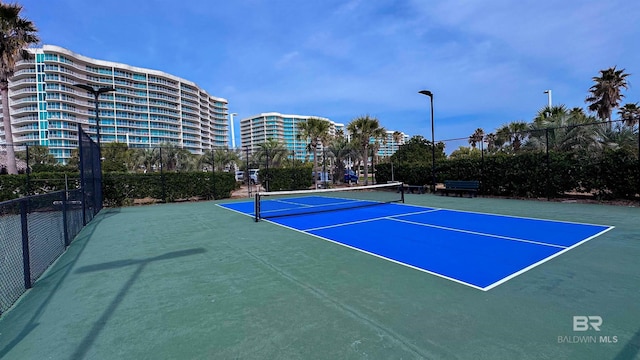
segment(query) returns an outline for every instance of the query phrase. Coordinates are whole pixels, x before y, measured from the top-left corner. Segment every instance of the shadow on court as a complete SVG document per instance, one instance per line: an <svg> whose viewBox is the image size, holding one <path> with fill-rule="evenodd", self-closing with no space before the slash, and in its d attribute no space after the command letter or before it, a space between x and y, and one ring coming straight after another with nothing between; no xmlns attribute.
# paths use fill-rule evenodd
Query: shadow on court
<svg viewBox="0 0 640 360"><path fill-rule="evenodd" d="M139 276L147 265L154 262L173 259L188 256L205 253L207 251L202 248L195 248L178 251L169 252L158 256L142 259L129 259L109 262L81 267L75 273L86 273L98 271L103 271L136 265L136 269L98 319L93 325L87 334L82 340L74 353L71 357L73 359L79 359L84 358L88 350L89 350L104 326L115 311Z"/></svg>
<svg viewBox="0 0 640 360"><path fill-rule="evenodd" d="M46 291L38 293L44 297L40 300L40 304L26 323L21 331L4 348L0 349L0 359L2 358L33 331L39 325L38 320L41 315L48 305L51 300L57 293L60 287L71 272L75 263L85 249L97 226L105 217L99 217L87 225L74 241L74 243L82 244L78 247L70 246L66 253L62 254L60 261L63 262L56 271L47 272L39 279L35 283L30 292L38 292L41 288L46 287ZM47 285L52 282L54 285Z"/></svg>
<svg viewBox="0 0 640 360"><path fill-rule="evenodd" d="M638 329L634 336L626 343L624 347L617 355L614 359L615 360L636 359L640 353L640 329Z"/></svg>

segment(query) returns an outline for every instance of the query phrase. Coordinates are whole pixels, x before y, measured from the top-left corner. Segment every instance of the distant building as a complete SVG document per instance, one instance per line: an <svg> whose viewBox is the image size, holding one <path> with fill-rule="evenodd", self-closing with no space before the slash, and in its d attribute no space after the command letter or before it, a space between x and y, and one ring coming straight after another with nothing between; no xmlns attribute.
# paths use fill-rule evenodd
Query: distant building
<svg viewBox="0 0 640 360"><path fill-rule="evenodd" d="M394 154L399 148L399 147L407 142L410 136L398 131L398 139L395 138L394 135L397 131L386 131L386 138L383 140L376 140L381 145L377 153L379 157L388 157Z"/></svg>
<svg viewBox="0 0 640 360"><path fill-rule="evenodd" d="M298 124L305 121L310 118L318 118L326 121L330 123L330 134L335 135L336 131L340 130L345 131L344 124L336 123L326 118L314 116L298 115L288 115L275 112L263 113L240 120L241 145L242 149L248 149L251 154L257 151L258 145L263 143L270 139L274 139L284 144L291 153L290 157L300 160L313 159L313 153L308 151L307 146L309 142L305 139L297 139L298 129Z"/></svg>
<svg viewBox="0 0 640 360"><path fill-rule="evenodd" d="M212 96L193 82L159 71L86 57L57 46L45 45L41 48L28 49L34 56L34 60L18 62L14 76L9 83L9 95L12 120L13 139L7 139L0 120L0 144L12 143L16 145L46 145L58 161L65 163L71 157L71 150L77 148L77 123L82 124L83 128L95 138L96 130L95 104L93 95L72 85L79 83L97 87L112 86L117 91L102 94L99 99L101 143L116 142L127 143L130 147L147 148L157 146L163 143L171 143L197 154L211 148L228 146L229 132L227 117L228 100Z"/></svg>

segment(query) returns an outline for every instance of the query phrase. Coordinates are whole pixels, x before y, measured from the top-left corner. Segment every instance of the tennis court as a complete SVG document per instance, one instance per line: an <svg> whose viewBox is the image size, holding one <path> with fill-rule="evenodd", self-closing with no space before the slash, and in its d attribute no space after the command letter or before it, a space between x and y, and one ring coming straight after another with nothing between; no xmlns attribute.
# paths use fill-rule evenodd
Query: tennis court
<svg viewBox="0 0 640 360"><path fill-rule="evenodd" d="M640 236L638 207L407 194L404 204L391 201L399 194L390 192L389 205L361 206L347 210L318 212L297 216L269 217L269 205L262 205L263 220L256 222L250 216L254 205L247 199L170 204L104 209L78 235L69 248L17 303L0 317L0 358L7 359L520 359L637 359L640 355ZM574 317L597 316L602 320L599 330L574 327ZM481 291L507 276L537 263L538 259L547 260L486 291ZM394 256L402 256L425 249L414 266L408 258L390 261ZM509 237L561 246L556 247L505 239ZM479 264L496 273L489 278Z"/></svg>
<svg viewBox="0 0 640 360"><path fill-rule="evenodd" d="M219 205L255 218L257 210L261 212L261 216L276 224L311 235L422 271L482 290L489 290L520 274L612 229L611 226L565 222L426 207L397 203L403 200L393 185L321 191L284 192L269 196L257 206L255 201ZM363 190L366 198L358 198Z"/></svg>

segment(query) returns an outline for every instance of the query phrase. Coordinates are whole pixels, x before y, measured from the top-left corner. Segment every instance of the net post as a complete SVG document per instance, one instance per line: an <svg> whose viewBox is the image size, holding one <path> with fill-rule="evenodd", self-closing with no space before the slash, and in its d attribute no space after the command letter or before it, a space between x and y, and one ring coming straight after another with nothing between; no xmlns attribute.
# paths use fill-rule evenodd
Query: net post
<svg viewBox="0 0 640 360"><path fill-rule="evenodd" d="M259 192L256 192L255 195L254 211L255 217L255 222L258 222L260 219L260 197Z"/></svg>

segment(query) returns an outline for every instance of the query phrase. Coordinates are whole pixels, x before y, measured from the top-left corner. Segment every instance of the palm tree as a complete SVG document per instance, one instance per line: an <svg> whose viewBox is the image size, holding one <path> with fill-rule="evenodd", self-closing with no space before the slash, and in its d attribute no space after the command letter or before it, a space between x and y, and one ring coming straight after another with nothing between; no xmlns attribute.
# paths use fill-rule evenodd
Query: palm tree
<svg viewBox="0 0 640 360"><path fill-rule="evenodd" d="M314 163L313 170L317 175L317 152L319 145L323 145L326 144L329 138L330 123L326 120L310 117L306 121L298 123L297 128L298 128L297 139L304 139L309 141L309 147L313 154L313 159Z"/></svg>
<svg viewBox="0 0 640 360"><path fill-rule="evenodd" d="M590 125L597 121L592 117L587 116L584 112L574 108L570 111L565 108L563 111L557 112L543 120L534 121L531 125L526 148L533 150L546 150L547 144L550 150L554 150L566 152L587 152L600 151L604 145L603 140L605 137L604 128L601 124Z"/></svg>
<svg viewBox="0 0 640 360"><path fill-rule="evenodd" d="M10 110L8 94L8 81L13 76L17 59L27 59L31 56L25 48L40 41L37 35L37 30L34 24L30 21L20 16L22 10L22 6L17 4L8 4L0 3L0 25L1 29L0 44L0 87L1 99L3 106L3 124L5 135L5 142L7 145L7 170L9 174L17 174L17 170L11 125Z"/></svg>
<svg viewBox="0 0 640 360"><path fill-rule="evenodd" d="M199 158L197 164L197 168L202 169L207 168L207 170L212 169L215 171L222 171L229 170L233 164L237 163L239 160L238 154L234 151L223 148L217 148L213 150L206 150Z"/></svg>
<svg viewBox="0 0 640 360"><path fill-rule="evenodd" d="M354 157L355 153L351 143L343 136L336 136L328 143L327 149L335 161L335 172L333 177L335 181L337 179L342 182L343 176L345 172L345 162L350 158Z"/></svg>
<svg viewBox="0 0 640 360"><path fill-rule="evenodd" d="M268 162L267 167L277 167L286 160L289 154L288 150L284 144L275 139L270 138L266 141L258 145L258 149L254 155L255 159L258 163L266 163Z"/></svg>
<svg viewBox="0 0 640 360"><path fill-rule="evenodd" d="M347 125L347 129L352 135L355 142L360 146L362 159L364 162L364 184L368 185L368 156L371 139L381 139L386 137L386 130L380 126L378 119L366 115L357 118Z"/></svg>
<svg viewBox="0 0 640 360"><path fill-rule="evenodd" d="M475 131L469 138L469 144L473 147L471 148L475 149L478 142L482 142L484 137L484 130L480 128L479 128L475 130Z"/></svg>
<svg viewBox="0 0 640 360"><path fill-rule="evenodd" d="M153 171L157 166L159 158L159 152L154 151L154 149L136 149L133 158L134 158L135 170L142 168L145 173Z"/></svg>
<svg viewBox="0 0 640 360"><path fill-rule="evenodd" d="M498 142L497 135L493 133L488 133L490 134L486 134L484 140L486 141L487 145L487 151L491 153L495 151L499 146L498 147Z"/></svg>
<svg viewBox="0 0 640 360"><path fill-rule="evenodd" d="M529 127L527 123L522 121L515 121L502 126L496 131L497 141L503 144L509 144L512 151L515 152L519 151L522 145L526 139L528 135L527 131Z"/></svg>
<svg viewBox="0 0 640 360"><path fill-rule="evenodd" d="M396 152L401 142L403 142L404 138L403 133L399 131L394 131L392 135L392 138L395 145L396 145L394 151L395 149Z"/></svg>
<svg viewBox="0 0 640 360"><path fill-rule="evenodd" d="M593 77L594 84L589 90L590 94L584 101L590 105L588 107L589 111L595 112L600 119L611 121L611 117L613 109L617 108L620 102L624 96L621 92L622 89L628 89L628 85L626 79L630 74L624 73L625 69L617 70L615 66L605 70L600 70L600 77Z"/></svg>
<svg viewBox="0 0 640 360"><path fill-rule="evenodd" d="M640 124L640 108L637 103L628 103L619 109L618 113L620 117L624 121L626 125L632 128L637 124Z"/></svg>

